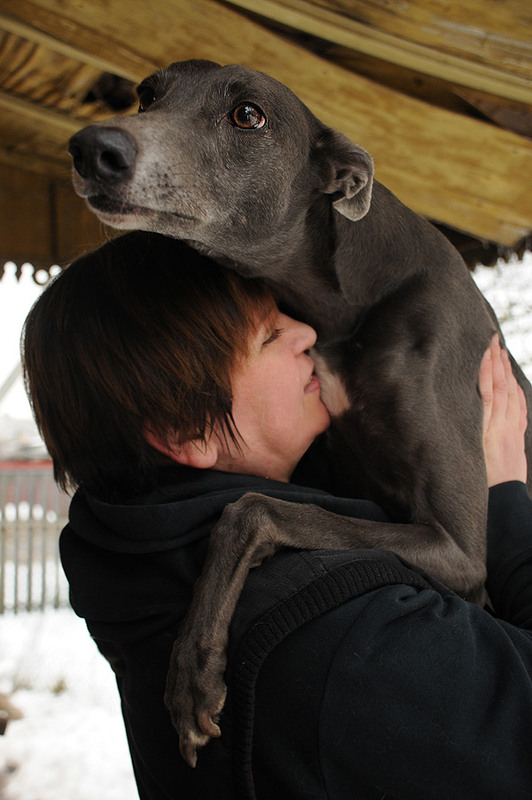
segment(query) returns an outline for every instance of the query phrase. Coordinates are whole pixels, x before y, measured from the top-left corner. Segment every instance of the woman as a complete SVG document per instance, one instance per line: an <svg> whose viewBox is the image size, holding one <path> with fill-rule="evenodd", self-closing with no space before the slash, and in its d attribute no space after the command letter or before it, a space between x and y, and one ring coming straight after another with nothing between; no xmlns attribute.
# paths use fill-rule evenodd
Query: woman
<svg viewBox="0 0 532 800"><path fill-rule="evenodd" d="M260 798L484 798L532 796L532 505L526 489L525 406L506 357L494 341L483 362L479 379L485 410L485 451L490 489L488 585L495 616L465 602L392 554L376 551L280 553L250 574L233 622L227 673L228 699L221 721L222 736L204 748L193 771L179 756L178 740L162 700L173 641L204 559L210 530L226 505L248 491L258 491L295 502L308 502L355 517L385 519L384 513L370 502L338 498L324 490L320 436L330 423L307 352L316 339L312 329L281 314L265 287L227 272L182 244L151 233L127 234L73 264L44 293L27 317L24 344L26 382L38 423L53 460L58 483L77 489L60 546L71 589L71 602L116 673L131 755L141 799L255 797Z"/></svg>

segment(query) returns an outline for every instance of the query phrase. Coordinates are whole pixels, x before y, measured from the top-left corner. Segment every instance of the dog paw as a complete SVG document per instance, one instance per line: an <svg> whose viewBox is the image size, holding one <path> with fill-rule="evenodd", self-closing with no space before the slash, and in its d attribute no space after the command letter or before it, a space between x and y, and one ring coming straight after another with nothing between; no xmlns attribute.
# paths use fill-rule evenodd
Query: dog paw
<svg viewBox="0 0 532 800"><path fill-rule="evenodd" d="M177 653L172 658L167 680L164 702L170 713L171 719L179 737L179 747L182 756L192 768L197 764L198 750L205 746L211 739L222 735L218 722L225 703L227 690L223 680L223 672L225 665L225 659L205 659L192 656L188 650L188 659L184 657L183 649L176 644Z"/></svg>
<svg viewBox="0 0 532 800"><path fill-rule="evenodd" d="M191 767L195 767L197 762L198 750L206 745L211 739L221 736L221 731L218 723L219 717L225 703L226 691L224 686L222 692L217 701L212 701L210 708L201 710L193 710L191 714L181 716L176 727L178 732L180 753Z"/></svg>

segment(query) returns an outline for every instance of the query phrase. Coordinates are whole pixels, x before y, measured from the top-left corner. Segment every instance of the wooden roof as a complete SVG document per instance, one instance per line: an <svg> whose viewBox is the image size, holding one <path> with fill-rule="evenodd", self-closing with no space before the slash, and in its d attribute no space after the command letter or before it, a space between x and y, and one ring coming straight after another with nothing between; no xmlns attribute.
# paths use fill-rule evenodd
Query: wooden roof
<svg viewBox="0 0 532 800"><path fill-rule="evenodd" d="M235 2L199 0L0 0L0 259L28 260L40 267L65 262L109 235L71 190L68 137L90 121L136 110L134 85L158 67L189 58L204 58L224 63L241 63L267 72L291 87L324 122L344 132L374 156L377 178L413 209L441 225L470 262L492 263L495 257L530 247L532 227L532 3L528 0L242 0Z"/></svg>

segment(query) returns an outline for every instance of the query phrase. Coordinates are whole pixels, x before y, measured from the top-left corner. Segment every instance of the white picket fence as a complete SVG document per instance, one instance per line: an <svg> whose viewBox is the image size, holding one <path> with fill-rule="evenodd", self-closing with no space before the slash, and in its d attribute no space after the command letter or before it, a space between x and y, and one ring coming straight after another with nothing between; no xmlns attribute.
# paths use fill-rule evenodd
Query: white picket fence
<svg viewBox="0 0 532 800"><path fill-rule="evenodd" d="M44 462L35 465L30 464L0 464L0 613L39 610L68 606L68 586L59 561L58 543L59 535L67 520L69 498L59 491L54 482L50 463Z"/></svg>

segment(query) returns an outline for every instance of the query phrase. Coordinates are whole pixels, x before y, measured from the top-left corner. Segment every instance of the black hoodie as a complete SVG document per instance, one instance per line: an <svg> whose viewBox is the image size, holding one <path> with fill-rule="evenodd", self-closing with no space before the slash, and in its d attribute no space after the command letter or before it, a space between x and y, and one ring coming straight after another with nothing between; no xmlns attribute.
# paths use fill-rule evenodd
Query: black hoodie
<svg viewBox="0 0 532 800"><path fill-rule="evenodd" d="M458 800L532 797L532 638L528 629L532 628L532 505L523 484L504 484L490 492L490 593L502 621L429 583L390 554L355 550L346 555L283 552L251 573L235 618L227 678L230 693L221 723L223 735L200 752L197 769L191 770L180 757L175 733L162 701L168 662L175 634L205 556L209 533L225 505L251 490L297 502L314 503L338 513L372 519L387 519L381 510L370 502L337 498L319 490L250 477L176 467L162 471L160 485L149 494L121 503L107 503L78 491L71 504L70 521L61 538L61 556L71 589L71 603L116 671L127 734L141 800L250 797L267 798L331 798L335 800L391 798ZM297 620L280 638L263 649L245 692L242 667L257 658L252 636L281 612L283 622L316 595L316 612ZM378 586L346 581L345 562L372 561L372 571L396 575ZM331 594L329 575L338 575L331 604L318 605ZM247 713L247 729L236 730ZM244 774L252 760L253 776Z"/></svg>

